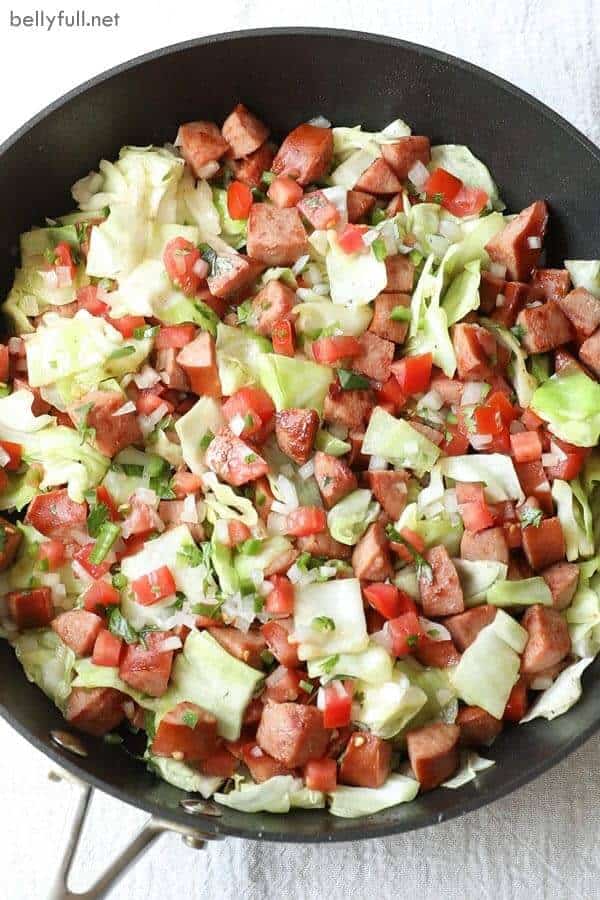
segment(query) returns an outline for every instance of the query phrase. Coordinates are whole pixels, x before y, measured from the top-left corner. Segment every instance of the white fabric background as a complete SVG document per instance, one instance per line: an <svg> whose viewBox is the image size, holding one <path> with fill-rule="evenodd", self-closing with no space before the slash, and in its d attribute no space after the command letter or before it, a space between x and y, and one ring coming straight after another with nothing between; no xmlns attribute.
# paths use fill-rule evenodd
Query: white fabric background
<svg viewBox="0 0 600 900"><path fill-rule="evenodd" d="M248 844L237 840L223 841L200 853L187 849L176 836L166 836L111 895L116 900L169 900L180 897L228 900L340 900L375 893L383 898L419 896L421 900L583 898L600 897L597 837L599 830L600 737L595 739L554 770L510 797L456 821L410 835L364 843L310 847ZM451 52L507 78L545 101L600 144L600 0L462 0L423 0L411 4L388 0L305 0L300 4L282 0L221 0L217 3L182 0L173 5L141 3L131 0L85 3L88 13L120 11L122 21L118 30L41 33L8 28L9 5L3 5L0 29L0 140L52 99L102 69L150 49L202 34L269 25L321 25L387 33ZM1 763L0 768L0 897L10 900L44 900L74 798L70 788L47 781L48 761L0 722ZM83 889L144 817L138 812L100 796L74 887ZM16 14L30 13L44 4L11 0ZM50 15L60 8L58 4L44 7Z"/></svg>

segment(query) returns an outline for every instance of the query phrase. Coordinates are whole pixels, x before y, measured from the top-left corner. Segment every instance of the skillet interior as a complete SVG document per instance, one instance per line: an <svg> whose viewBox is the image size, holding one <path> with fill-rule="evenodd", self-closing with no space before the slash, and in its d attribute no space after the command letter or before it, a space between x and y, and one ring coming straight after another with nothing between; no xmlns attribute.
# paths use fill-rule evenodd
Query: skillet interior
<svg viewBox="0 0 600 900"><path fill-rule="evenodd" d="M73 91L22 128L0 150L0 288L4 297L12 278L19 232L71 207L68 191L72 181L94 168L101 157L114 158L122 145L172 141L178 123L199 117L221 121L240 98L281 136L296 124L320 113L339 124L361 123L372 130L399 116L411 124L415 133L429 134L434 142L467 143L490 167L511 210L517 210L539 196L547 198L552 209L547 262L559 264L565 257L595 258L600 245L596 198L600 195L600 151L557 115L508 84L455 58L392 39L348 32L307 29L281 29L216 36L162 50L125 65ZM297 841L350 840L415 829L457 816L507 793L563 758L599 727L600 708L594 694L600 683L600 662L586 671L584 697L570 713L550 724L541 721L503 733L488 755L499 764L479 776L476 783L456 791L439 789L413 802L358 821L337 819L322 811L298 812L288 816L248 815L224 809L222 818L198 818L200 829L254 839ZM0 713L36 747L104 791L167 819L190 825L190 818L178 807L181 792L157 780L119 750L88 738L89 758L73 761L49 744L49 729L61 727L62 717L38 689L27 683L9 647L3 641L0 647Z"/></svg>

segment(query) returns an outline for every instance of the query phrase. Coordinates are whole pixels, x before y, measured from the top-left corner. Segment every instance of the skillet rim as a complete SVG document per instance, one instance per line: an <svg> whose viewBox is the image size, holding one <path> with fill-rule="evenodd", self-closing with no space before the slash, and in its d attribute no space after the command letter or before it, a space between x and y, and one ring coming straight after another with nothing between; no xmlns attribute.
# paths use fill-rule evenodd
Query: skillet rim
<svg viewBox="0 0 600 900"><path fill-rule="evenodd" d="M250 833L243 827L223 823L217 818L203 816L191 817L179 808L172 809L154 802L131 797L129 793L123 799L123 788L118 787L87 771L73 758L62 753L52 744L29 731L4 704L0 702L0 716L31 745L51 759L56 765L82 781L118 800L165 821L196 828L206 834L207 839L227 836L272 843L334 843L377 838L405 833L449 821L488 805L536 779L571 754L600 729L600 717L540 762L493 787L482 787L481 791L447 812L421 812L418 823L398 822L384 825L370 824L376 815L355 820L356 824L336 831L325 831L320 825L313 834L295 833L293 829L294 817L289 815L284 820L290 824L289 834L285 829L263 832L252 814L242 814L258 826ZM579 143L600 166L600 148L563 117L541 101L499 76L451 54L409 41L376 33L346 29L286 26L271 28L258 28L213 34L176 43L142 54L99 73L57 98L28 120L0 144L0 166L5 153L19 142L31 129L72 100L114 77L171 54L217 43L228 43L255 38L306 36L325 37L335 42L350 40L367 42L409 51L431 60L441 62L515 97L549 120L571 140Z"/></svg>

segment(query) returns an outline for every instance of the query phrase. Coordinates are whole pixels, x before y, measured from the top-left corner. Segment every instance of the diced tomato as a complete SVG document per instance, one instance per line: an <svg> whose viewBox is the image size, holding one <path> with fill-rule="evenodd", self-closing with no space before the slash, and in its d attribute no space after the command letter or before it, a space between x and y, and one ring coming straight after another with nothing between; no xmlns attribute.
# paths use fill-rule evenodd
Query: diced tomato
<svg viewBox="0 0 600 900"><path fill-rule="evenodd" d="M110 306L98 298L98 289L96 285L89 285L78 290L76 297L76 301L78 305L79 309L83 309L95 316L103 316L107 314Z"/></svg>
<svg viewBox="0 0 600 900"><path fill-rule="evenodd" d="M50 624L53 616L53 607L51 591L49 587L39 587L29 590L9 592L6 597L9 612L18 629L41 628Z"/></svg>
<svg viewBox="0 0 600 900"><path fill-rule="evenodd" d="M327 526L327 519L325 511L318 507L299 507L287 515L286 526L286 534L298 537L308 536L312 534L324 532Z"/></svg>
<svg viewBox="0 0 600 900"><path fill-rule="evenodd" d="M93 649L92 660L95 665L111 667L119 667L124 649L124 642L105 628L98 634Z"/></svg>
<svg viewBox="0 0 600 900"><path fill-rule="evenodd" d="M269 187L267 195L273 204L279 208L289 208L293 207L302 199L303 193L303 189L295 180L288 176L283 175L275 178Z"/></svg>
<svg viewBox="0 0 600 900"><path fill-rule="evenodd" d="M6 384L9 378L10 364L10 356L7 344L0 344L0 383Z"/></svg>
<svg viewBox="0 0 600 900"><path fill-rule="evenodd" d="M463 182L443 168L437 168L429 177L423 187L425 193L428 201L435 201L441 198L441 203L445 206L456 197L463 186Z"/></svg>
<svg viewBox="0 0 600 900"><path fill-rule="evenodd" d="M484 446L483 451L489 453L496 453L509 454L511 449L509 429L504 428L499 434L491 436L491 441Z"/></svg>
<svg viewBox="0 0 600 900"><path fill-rule="evenodd" d="M532 431L544 426L544 422L534 411L528 408L523 411L521 416L521 420L526 428Z"/></svg>
<svg viewBox="0 0 600 900"><path fill-rule="evenodd" d="M144 327L146 324L146 320L141 316L130 315L114 319L107 316L107 320L111 326L118 330L125 339L129 339L133 337L136 329Z"/></svg>
<svg viewBox="0 0 600 900"><path fill-rule="evenodd" d="M307 762L304 768L304 779L306 786L309 790L321 791L325 793L330 793L336 790L337 782L337 764L335 759L325 758L317 760L311 760Z"/></svg>
<svg viewBox="0 0 600 900"><path fill-rule="evenodd" d="M335 205L330 201L322 191L316 190L304 195L303 199L298 204L298 208L301 214L306 218L313 228L323 230L334 227L339 220L339 212Z"/></svg>
<svg viewBox="0 0 600 900"><path fill-rule="evenodd" d="M392 364L392 371L398 382L402 392L406 396L423 393L428 390L431 378L432 370L432 353L428 353L417 356L406 357Z"/></svg>
<svg viewBox="0 0 600 900"><path fill-rule="evenodd" d="M167 349L181 349L193 340L196 334L196 326L192 324L181 324L175 325L161 326L156 336L154 348L158 350Z"/></svg>
<svg viewBox="0 0 600 900"><path fill-rule="evenodd" d="M43 542L39 546L39 552L40 560L46 560L49 571L55 571L62 566L65 561L66 556L64 543L58 540L52 539Z"/></svg>
<svg viewBox="0 0 600 900"><path fill-rule="evenodd" d="M469 531L476 532L484 530L494 525L495 519L487 504L475 501L472 501L459 505L459 511L463 521L465 529Z"/></svg>
<svg viewBox="0 0 600 900"><path fill-rule="evenodd" d="M425 634L415 612L407 612L396 618L389 620L387 627L392 643L392 653L396 656L402 656L407 655L414 651Z"/></svg>
<svg viewBox="0 0 600 900"><path fill-rule="evenodd" d="M366 246L363 239L363 234L369 229L365 226L347 224L338 235L338 242L341 249L348 254L361 252L365 250Z"/></svg>
<svg viewBox="0 0 600 900"><path fill-rule="evenodd" d="M407 612L411 612L416 613L416 605L410 596L404 592L399 590L395 585L383 583L371 584L364 588L363 593L369 604L376 610L386 619L390 619L395 618Z"/></svg>
<svg viewBox="0 0 600 900"><path fill-rule="evenodd" d="M137 602L145 606L153 605L168 596L175 593L176 589L176 585L172 574L170 570L167 566L162 566L148 574L135 579L131 584Z"/></svg>
<svg viewBox="0 0 600 900"><path fill-rule="evenodd" d="M9 479L7 473L2 469L0 469L0 492L3 492L7 487L9 483Z"/></svg>
<svg viewBox="0 0 600 900"><path fill-rule="evenodd" d="M505 425L501 414L497 409L486 404L478 407L474 413L474 419L477 434L484 435L499 436L505 429Z"/></svg>
<svg viewBox="0 0 600 900"><path fill-rule="evenodd" d="M279 663L287 668L294 669L300 665L297 652L297 645L290 642L289 638L292 630L292 620L289 618L280 620L274 619L267 622L261 627L261 631L267 643L269 651L275 656Z"/></svg>
<svg viewBox="0 0 600 900"><path fill-rule="evenodd" d="M295 354L295 333L293 323L288 319L279 319L272 327L271 335L274 352L284 356L293 357Z"/></svg>
<svg viewBox="0 0 600 900"><path fill-rule="evenodd" d="M542 441L537 431L525 431L510 435L511 448L515 461L519 463L526 462L531 462L541 458L542 452Z"/></svg>
<svg viewBox="0 0 600 900"><path fill-rule="evenodd" d="M550 440L564 453L566 458L562 459L555 465L546 468L546 473L550 479L559 479L569 481L578 476L590 452L590 448L585 448L576 446L552 436Z"/></svg>
<svg viewBox="0 0 600 900"><path fill-rule="evenodd" d="M151 632L146 637L145 644L130 644L126 646L119 670L120 677L131 686L140 691L154 697L162 696L167 689L173 661L173 651L162 651L162 645L168 635L164 632Z"/></svg>
<svg viewBox="0 0 600 900"><path fill-rule="evenodd" d="M270 700L280 703L297 701L303 692L300 685L304 678L304 674L301 670L288 668L280 665L269 676L266 681L266 688L264 696L265 701Z"/></svg>
<svg viewBox="0 0 600 900"><path fill-rule="evenodd" d="M414 553L423 554L425 550L425 543L422 537L417 533L408 528L404 528L400 530L400 535L409 546L406 546L404 543L391 541L390 546L400 557L404 561L408 563L414 562Z"/></svg>
<svg viewBox="0 0 600 900"><path fill-rule="evenodd" d="M18 469L21 463L22 453L22 447L20 444L2 440L4 441L0 441L0 446L9 457L8 461L4 464L4 468L8 471L14 471Z"/></svg>
<svg viewBox="0 0 600 900"><path fill-rule="evenodd" d="M163 262L170 279L186 294L192 296L196 293L203 279L196 273L197 265L201 259L199 250L189 241L182 237L176 237L167 243L163 253Z"/></svg>
<svg viewBox="0 0 600 900"><path fill-rule="evenodd" d="M392 375L386 382L380 385L376 392L379 405L391 405L395 413L398 411L406 404L406 397L403 392L397 379Z"/></svg>
<svg viewBox="0 0 600 900"><path fill-rule="evenodd" d="M444 433L444 440L440 446L443 452L447 455L452 456L456 456L465 454L469 446L469 440L468 435L464 433L458 425L446 423Z"/></svg>
<svg viewBox="0 0 600 900"><path fill-rule="evenodd" d="M352 694L339 680L335 680L321 689L323 698L323 724L325 728L337 728L344 727L350 724L352 703Z"/></svg>
<svg viewBox="0 0 600 900"><path fill-rule="evenodd" d="M235 547L251 538L251 532L248 526L244 523L238 520L230 520L227 526L228 530L229 546Z"/></svg>
<svg viewBox="0 0 600 900"><path fill-rule="evenodd" d="M235 220L243 220L248 218L253 202L253 196L249 187L241 181L232 181L227 190L227 206L230 217Z"/></svg>
<svg viewBox="0 0 600 900"><path fill-rule="evenodd" d="M485 208L489 201L489 195L481 189L462 184L458 192L450 200L445 196L443 205L450 213L458 217L462 217L472 215L477 215Z"/></svg>
<svg viewBox="0 0 600 900"><path fill-rule="evenodd" d="M136 410L139 415L149 416L160 406L166 405L169 411L172 412L173 408L172 404L168 403L163 397L151 390L141 390L137 395L135 399Z"/></svg>
<svg viewBox="0 0 600 900"><path fill-rule="evenodd" d="M66 489L59 489L36 495L30 504L25 520L43 534L52 536L53 532L69 531L73 528L79 528L85 524L87 516L87 506L83 503L77 503L71 500Z"/></svg>
<svg viewBox="0 0 600 900"><path fill-rule="evenodd" d="M68 274L66 283L71 284L76 274L76 267L73 259L71 246L66 241L60 241L54 249L54 268L67 270Z"/></svg>
<svg viewBox="0 0 600 900"><path fill-rule="evenodd" d="M171 480L171 487L177 499L183 499L190 494L194 494L198 492L202 485L202 479L197 475L190 472L181 471L176 473Z"/></svg>
<svg viewBox="0 0 600 900"><path fill-rule="evenodd" d="M265 610L272 615L279 615L288 616L293 614L294 610L294 587L291 581L287 577L279 575L273 575L269 579L273 586L273 590L267 595L265 602Z"/></svg>
<svg viewBox="0 0 600 900"><path fill-rule="evenodd" d="M486 406L496 410L500 415L505 425L509 426L511 422L518 417L518 409L510 402L509 398L505 392L500 390L493 390L486 399Z"/></svg>
<svg viewBox="0 0 600 900"><path fill-rule="evenodd" d="M78 548L73 554L73 559L79 563L92 578L99 579L109 572L111 562L105 561L99 564L92 563L89 558L95 546L95 543L88 543Z"/></svg>
<svg viewBox="0 0 600 900"><path fill-rule="evenodd" d="M222 410L227 421L231 422L234 417L239 416L244 420L244 428L240 436L246 438L257 434L265 425L271 421L275 413L275 407L268 393L261 388L251 387L244 387L236 391L224 404Z"/></svg>
<svg viewBox="0 0 600 900"><path fill-rule="evenodd" d="M97 580L87 589L83 597L85 609L91 612L97 612L98 608L103 609L108 606L115 606L120 604L120 592L110 584L101 580Z"/></svg>
<svg viewBox="0 0 600 900"><path fill-rule="evenodd" d="M361 353L361 345L357 338L350 336L345 336L341 335L321 338L315 341L312 345L312 353L316 362L326 365L331 365L344 359L355 357Z"/></svg>
<svg viewBox="0 0 600 900"><path fill-rule="evenodd" d="M521 676L512 689L503 716L504 720L512 722L519 722L526 712L528 704L527 689L527 681Z"/></svg>

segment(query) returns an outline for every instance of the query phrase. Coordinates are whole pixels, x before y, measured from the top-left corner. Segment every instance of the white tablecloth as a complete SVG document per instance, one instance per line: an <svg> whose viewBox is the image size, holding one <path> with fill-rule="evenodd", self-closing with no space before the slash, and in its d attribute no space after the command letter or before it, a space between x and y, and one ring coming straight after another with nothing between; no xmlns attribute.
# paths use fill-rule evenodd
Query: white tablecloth
<svg viewBox="0 0 600 900"><path fill-rule="evenodd" d="M232 839L215 844L200 853L187 849L176 836L166 836L113 893L114 900L169 900L181 897L228 900L342 900L374 893L383 898L418 896L424 900L490 898L534 900L600 896L600 864L598 860L600 744L598 737L541 779L492 806L436 828L375 842L311 847L251 844ZM544 100L600 144L600 2L596 0L453 0L425 0L411 4L388 0L303 0L302 4L264 0L221 0L216 4L180 1L168 9L163 5L114 0L122 19L117 30L41 32L6 27L6 9L0 36L0 70L4 84L18 85L18 91L3 91L0 139L53 98L99 70L136 54L198 34L269 25L321 25L387 33L454 53L504 76ZM10 900L44 900L73 799L71 788L47 781L48 761L0 722L1 763L0 768L0 897ZM83 889L144 817L138 812L100 796L73 886ZM12 1L16 13L29 14L35 5ZM87 7L89 13L113 11L99 3Z"/></svg>

